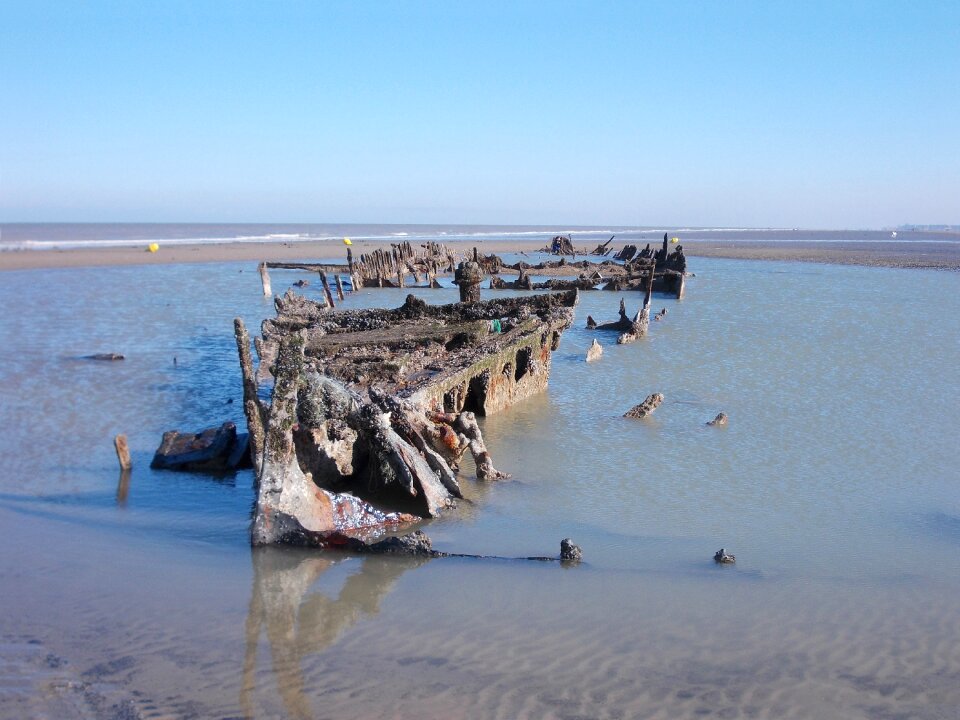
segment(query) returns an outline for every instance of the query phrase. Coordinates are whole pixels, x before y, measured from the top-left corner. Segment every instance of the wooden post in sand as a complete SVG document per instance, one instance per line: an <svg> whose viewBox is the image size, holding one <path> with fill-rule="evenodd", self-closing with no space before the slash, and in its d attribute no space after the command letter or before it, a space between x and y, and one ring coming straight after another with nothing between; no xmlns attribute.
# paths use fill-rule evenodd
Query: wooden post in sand
<svg viewBox="0 0 960 720"><path fill-rule="evenodd" d="M358 290L357 276L354 265L354 260L351 248L347 248L347 260L349 275L351 283L351 291L354 292Z"/></svg>
<svg viewBox="0 0 960 720"><path fill-rule="evenodd" d="M266 262L262 262L259 266L259 270L261 277L263 289L263 294L266 298L272 296L270 279Z"/></svg>
<svg viewBox="0 0 960 720"><path fill-rule="evenodd" d="M341 276L336 273L335 277L338 299L342 302L344 299L344 291Z"/></svg>
<svg viewBox="0 0 960 720"><path fill-rule="evenodd" d="M132 467L132 465L126 436L123 434L118 434L114 440L115 448L119 463L122 471L129 471Z"/></svg>
<svg viewBox="0 0 960 720"><path fill-rule="evenodd" d="M327 303L331 308L335 308L332 294L326 273L322 269L319 273L321 281L324 291Z"/></svg>

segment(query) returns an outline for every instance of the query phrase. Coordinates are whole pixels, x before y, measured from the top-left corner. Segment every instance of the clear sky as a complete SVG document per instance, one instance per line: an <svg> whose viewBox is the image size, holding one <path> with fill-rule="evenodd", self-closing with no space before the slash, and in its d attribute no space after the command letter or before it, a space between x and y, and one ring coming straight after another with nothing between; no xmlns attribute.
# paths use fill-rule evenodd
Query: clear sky
<svg viewBox="0 0 960 720"><path fill-rule="evenodd" d="M174 2L0 0L0 221L340 222L682 225L752 227L863 228L912 223L960 223L960 2L719 2L494 2L334 2Z"/></svg>

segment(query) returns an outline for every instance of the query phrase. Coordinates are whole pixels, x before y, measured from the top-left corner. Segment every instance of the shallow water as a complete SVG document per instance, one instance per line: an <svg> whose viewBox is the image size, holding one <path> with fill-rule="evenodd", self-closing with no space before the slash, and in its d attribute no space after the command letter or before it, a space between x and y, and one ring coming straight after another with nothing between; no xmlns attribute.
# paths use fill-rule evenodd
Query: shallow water
<svg viewBox="0 0 960 720"><path fill-rule="evenodd" d="M508 556L555 554L562 536L582 545L587 562L576 569L511 561L364 559L279 549L250 550L246 535L253 495L249 471L218 479L147 468L163 431L243 421L232 319L240 314L253 331L272 310L253 267L237 264L3 273L1 333L10 347L0 372L5 392L0 411L0 521L6 541L0 567L0 718L39 717L70 700L76 716L109 716L117 706L69 695L70 681L126 701L144 717L369 717L416 718L955 717L960 709L960 489L955 430L959 424L960 276L940 272L699 259L685 299L653 298L669 312L640 343L620 347L609 337L602 360L586 365L586 316L614 319L617 295L583 293L575 322L555 354L549 391L483 422L496 465L514 474L508 483L465 485L471 502L427 527L437 549ZM127 432L136 465L126 492L119 492L112 436ZM667 398L651 419L627 420L620 415L653 391ZM358 292L345 305L400 305L406 291ZM715 567L710 557L721 545L738 556L735 567ZM127 359L112 364L77 359L95 352L122 352ZM276 271L272 287L280 292L301 274ZM731 419L724 429L703 425L722 409ZM430 302L452 301L454 289L427 293Z"/></svg>

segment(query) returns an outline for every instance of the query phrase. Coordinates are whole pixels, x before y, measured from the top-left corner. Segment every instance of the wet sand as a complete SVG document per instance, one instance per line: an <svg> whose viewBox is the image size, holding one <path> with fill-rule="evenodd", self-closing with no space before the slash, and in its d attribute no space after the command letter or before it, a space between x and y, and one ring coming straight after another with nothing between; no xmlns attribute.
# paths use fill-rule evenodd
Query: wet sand
<svg viewBox="0 0 960 720"><path fill-rule="evenodd" d="M152 254L142 247L99 248L56 250L23 250L0 252L0 270L8 270L189 263L281 261L315 261L325 259L345 258L345 248L340 241L326 241L291 243L235 243L162 246L158 252ZM773 242L703 241L693 240L682 243L687 256L782 261L796 261L886 267L960 270L960 243L911 241L905 242ZM481 241L474 244L484 253L527 252L536 251L543 246L543 239L501 241ZM380 247L389 247L389 243L357 241L352 246L355 255L370 252ZM450 243L451 247L467 249L474 243Z"/></svg>

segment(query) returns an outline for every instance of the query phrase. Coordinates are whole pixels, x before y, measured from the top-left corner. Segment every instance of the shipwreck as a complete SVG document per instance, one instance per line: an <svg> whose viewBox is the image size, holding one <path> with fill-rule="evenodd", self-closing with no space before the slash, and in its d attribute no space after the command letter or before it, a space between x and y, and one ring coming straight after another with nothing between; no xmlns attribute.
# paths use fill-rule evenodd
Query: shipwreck
<svg viewBox="0 0 960 720"><path fill-rule="evenodd" d="M596 264L587 260L568 262L565 257L557 261L547 261L532 265L522 261L512 265L488 263L485 258L484 269L491 275L489 288L493 290L559 290L578 289L583 291L598 289L613 291L655 291L669 294L679 299L684 296L687 262L681 245L671 252L668 246L668 239L665 234L662 247L654 251L649 244L639 252L635 245L627 245L612 258ZM542 282L534 282L531 274L578 276L574 279L561 279L554 277ZM500 271L514 271L518 273L517 281L508 281L496 276ZM604 256L611 251L607 248L613 237L590 254Z"/></svg>
<svg viewBox="0 0 960 720"><path fill-rule="evenodd" d="M469 261L456 270L463 302L432 306L410 294L398 309L334 310L290 292L275 299L276 317L266 320L255 343L260 369L254 370L249 334L239 318L234 324L244 386L244 406L258 495L250 537L254 545L281 543L366 550L397 539L383 537L392 531L404 531L455 506L461 495L458 476L462 460L469 451L479 480L501 478L484 443L476 415L491 415L546 388L552 359L563 331L571 325L578 291L476 301L482 272Z"/></svg>

